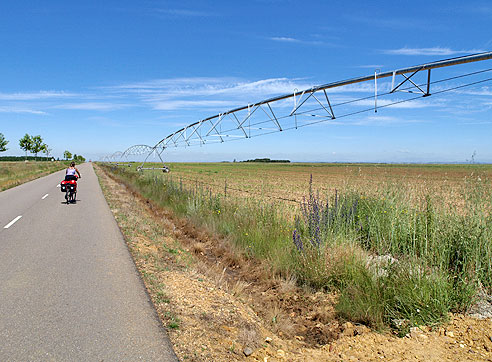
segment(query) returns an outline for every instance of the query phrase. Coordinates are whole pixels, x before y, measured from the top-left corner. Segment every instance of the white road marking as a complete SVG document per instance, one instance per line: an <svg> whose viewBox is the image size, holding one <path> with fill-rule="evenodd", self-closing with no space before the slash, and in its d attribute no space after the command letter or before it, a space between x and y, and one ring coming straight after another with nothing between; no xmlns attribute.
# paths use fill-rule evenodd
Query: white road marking
<svg viewBox="0 0 492 362"><path fill-rule="evenodd" d="M46 197L48 197L49 194L45 194L42 198L43 201Z"/></svg>
<svg viewBox="0 0 492 362"><path fill-rule="evenodd" d="M23 216L17 216L17 217L10 222L10 223L5 226L4 225L4 229L7 229L20 219Z"/></svg>
<svg viewBox="0 0 492 362"><path fill-rule="evenodd" d="M60 188L62 186L59 184L58 183L57 188Z"/></svg>

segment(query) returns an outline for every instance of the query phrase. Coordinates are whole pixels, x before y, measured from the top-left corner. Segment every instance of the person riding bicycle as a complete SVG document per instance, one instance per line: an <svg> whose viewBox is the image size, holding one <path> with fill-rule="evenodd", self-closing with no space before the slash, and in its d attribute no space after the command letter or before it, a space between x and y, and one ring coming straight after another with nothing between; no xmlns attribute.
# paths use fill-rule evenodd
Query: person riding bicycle
<svg viewBox="0 0 492 362"><path fill-rule="evenodd" d="M66 169L66 172L65 181L77 180L76 174L78 174L79 179L81 176L80 172L78 170L75 166L75 162L71 162L70 166Z"/></svg>

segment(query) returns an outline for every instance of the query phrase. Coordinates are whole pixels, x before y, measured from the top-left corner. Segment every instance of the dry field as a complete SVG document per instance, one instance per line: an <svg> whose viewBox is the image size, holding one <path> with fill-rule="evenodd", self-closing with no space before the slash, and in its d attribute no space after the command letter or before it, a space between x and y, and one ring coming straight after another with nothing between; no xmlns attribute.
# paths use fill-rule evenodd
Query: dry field
<svg viewBox="0 0 492 362"><path fill-rule="evenodd" d="M30 162L7 162L0 162L0 192L7 189L49 174L62 169L66 167L66 163L60 161L52 162L28 161Z"/></svg>
<svg viewBox="0 0 492 362"><path fill-rule="evenodd" d="M407 164L403 165L375 164L342 164L304 163L279 164L247 163L169 163L171 172L165 176L180 182L189 187L202 187L216 193L243 198L282 202L291 209L297 207L299 202L309 194L310 180L312 176L312 189L324 196L331 196L338 190L355 189L368 193L377 193L381 187L394 186L406 190L410 197L418 198L428 194L447 200L455 204L459 203L467 189L467 181L492 179L492 165L469 164L465 165L427 165Z"/></svg>

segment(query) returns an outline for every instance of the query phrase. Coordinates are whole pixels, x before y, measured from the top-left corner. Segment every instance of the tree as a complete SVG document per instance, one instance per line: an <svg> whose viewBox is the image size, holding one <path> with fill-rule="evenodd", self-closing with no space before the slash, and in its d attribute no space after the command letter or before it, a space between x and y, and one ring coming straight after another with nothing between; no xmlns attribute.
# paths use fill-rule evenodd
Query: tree
<svg viewBox="0 0 492 362"><path fill-rule="evenodd" d="M10 142L8 141L7 141L2 133L0 133L0 152L3 152L7 150L6 145Z"/></svg>
<svg viewBox="0 0 492 362"><path fill-rule="evenodd" d="M43 144L43 148L42 152L45 153L47 158L49 158L49 156L52 150L47 144Z"/></svg>
<svg viewBox="0 0 492 362"><path fill-rule="evenodd" d="M67 150L65 151L64 151L63 155L66 161L67 160L68 160L72 158L72 154Z"/></svg>
<svg viewBox="0 0 492 362"><path fill-rule="evenodd" d="M20 139L19 144L21 149L25 151L26 155L26 160L27 158L27 152L32 150L32 137L28 134L26 133L24 137Z"/></svg>
<svg viewBox="0 0 492 362"><path fill-rule="evenodd" d="M78 163L82 163L86 161L86 159L81 155L76 155L75 157L74 155L74 160Z"/></svg>
<svg viewBox="0 0 492 362"><path fill-rule="evenodd" d="M36 158L37 158L37 154L41 151L43 151L43 140L41 136L39 135L32 137L32 145L31 152L34 153Z"/></svg>

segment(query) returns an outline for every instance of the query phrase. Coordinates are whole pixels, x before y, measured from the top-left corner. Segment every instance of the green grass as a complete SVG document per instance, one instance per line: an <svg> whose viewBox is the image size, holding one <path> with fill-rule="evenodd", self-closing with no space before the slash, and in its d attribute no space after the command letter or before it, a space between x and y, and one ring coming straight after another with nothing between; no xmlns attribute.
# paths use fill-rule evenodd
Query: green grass
<svg viewBox="0 0 492 362"><path fill-rule="evenodd" d="M28 161L30 162L0 162L0 191L8 189L29 181L46 175L56 171L61 170L67 167L67 162L61 161L47 162Z"/></svg>
<svg viewBox="0 0 492 362"><path fill-rule="evenodd" d="M240 200L213 193L206 188L186 186L171 177L152 174L140 174L132 170L112 167L107 169L146 197L212 231L227 238L243 252L251 257L267 261L273 272L285 275L295 275L299 282L317 289L339 291L338 313L343 318L381 329L390 326L403 332L413 325L435 325L445 321L450 311L463 312L471 305L479 285L492 292L492 189L487 177L472 175L463 183L459 199L443 200L431 194L409 195L398 182L381 182L373 188L378 191L365 192L355 189L347 189L329 197L321 197L311 191L295 221L283 217L282 206L255 200ZM393 262L371 262L377 256L391 256ZM257 172L265 172L265 167L290 167L294 165L258 165ZM216 168L227 167L231 165L214 164ZM247 169L256 165L244 164Z"/></svg>

